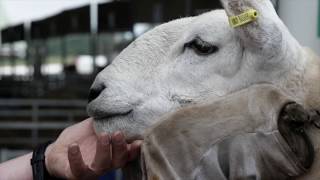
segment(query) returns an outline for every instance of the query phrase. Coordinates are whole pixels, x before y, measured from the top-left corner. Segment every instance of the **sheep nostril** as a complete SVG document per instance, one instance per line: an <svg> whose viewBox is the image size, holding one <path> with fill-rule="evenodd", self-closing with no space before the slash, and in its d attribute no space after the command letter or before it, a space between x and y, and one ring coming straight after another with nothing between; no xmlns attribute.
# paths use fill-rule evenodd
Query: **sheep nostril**
<svg viewBox="0 0 320 180"><path fill-rule="evenodd" d="M102 86L98 88L91 88L89 91L88 99L88 103L89 103L98 97L105 88L106 87Z"/></svg>

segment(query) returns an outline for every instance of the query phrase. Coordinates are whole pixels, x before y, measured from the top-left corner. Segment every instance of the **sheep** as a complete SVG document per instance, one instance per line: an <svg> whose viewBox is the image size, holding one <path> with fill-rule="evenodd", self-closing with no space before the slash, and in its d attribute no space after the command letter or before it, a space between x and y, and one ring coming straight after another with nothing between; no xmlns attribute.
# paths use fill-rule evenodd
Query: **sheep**
<svg viewBox="0 0 320 180"><path fill-rule="evenodd" d="M202 180L253 179L274 180L272 179L283 180L292 178L303 179L320 179L318 162L319 151L314 152L314 147L319 147L319 138L320 130L314 125L320 122L319 112L312 110L307 110L301 105L295 103L293 99L277 88L269 84L258 84L217 99L209 99L203 103L183 108L177 111L164 116L161 120L146 131L141 153L141 175L138 179L176 180L181 179L186 180L193 179ZM311 171L310 168L314 161L316 162Z"/></svg>
<svg viewBox="0 0 320 180"><path fill-rule="evenodd" d="M319 109L320 100L317 96L320 90L320 86L316 82L319 78L319 59L308 48L302 47L290 33L278 16L269 0L220 0L225 10L216 10L198 16L179 19L160 25L137 39L124 50L119 55L111 64L98 74L91 88L87 113L95 119L95 128L97 132L105 131L110 133L120 130L124 132L128 142L138 139L143 139L146 130L161 120L162 116L186 107L199 104L210 99L217 99L257 84L266 83L277 87L296 102L307 109ZM230 27L228 17L239 15L249 9L257 10L257 19L247 24L234 28ZM310 139L317 141L317 133L311 133ZM319 151L319 147L315 146L315 151ZM316 161L314 166L320 163Z"/></svg>

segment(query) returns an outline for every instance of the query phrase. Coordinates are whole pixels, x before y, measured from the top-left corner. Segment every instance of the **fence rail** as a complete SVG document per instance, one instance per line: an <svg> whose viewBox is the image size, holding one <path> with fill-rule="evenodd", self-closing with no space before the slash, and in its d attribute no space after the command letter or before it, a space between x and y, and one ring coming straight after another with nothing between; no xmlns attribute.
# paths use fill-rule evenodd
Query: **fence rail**
<svg viewBox="0 0 320 180"><path fill-rule="evenodd" d="M47 140L56 138L60 131L78 121L82 120L87 117L86 108L87 100L59 100L37 99L0 99L0 147L17 149L22 148L31 148L40 143Z"/></svg>
<svg viewBox="0 0 320 180"><path fill-rule="evenodd" d="M0 106L20 106L25 105L44 106L69 106L78 107L82 107L86 106L87 102L88 101L82 100L60 100L42 99L0 99Z"/></svg>

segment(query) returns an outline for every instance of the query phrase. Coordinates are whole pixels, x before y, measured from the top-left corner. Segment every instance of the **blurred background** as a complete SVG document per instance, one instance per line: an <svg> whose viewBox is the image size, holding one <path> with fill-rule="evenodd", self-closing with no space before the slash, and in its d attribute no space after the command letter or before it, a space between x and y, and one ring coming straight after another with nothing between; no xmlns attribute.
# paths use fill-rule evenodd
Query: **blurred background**
<svg viewBox="0 0 320 180"><path fill-rule="evenodd" d="M133 40L158 24L181 17L197 15L210 10L222 8L218 0L120 0L116 1L106 0L0 0L0 27L1 31L0 58L0 162L4 161L30 151L38 144L53 139L66 127L87 117L85 108L87 101L87 93L97 73L112 62L115 57ZM292 33L303 45L308 46L317 52L320 50L319 32L319 0L273 0L277 12ZM113 173L104 179L121 179L120 173Z"/></svg>

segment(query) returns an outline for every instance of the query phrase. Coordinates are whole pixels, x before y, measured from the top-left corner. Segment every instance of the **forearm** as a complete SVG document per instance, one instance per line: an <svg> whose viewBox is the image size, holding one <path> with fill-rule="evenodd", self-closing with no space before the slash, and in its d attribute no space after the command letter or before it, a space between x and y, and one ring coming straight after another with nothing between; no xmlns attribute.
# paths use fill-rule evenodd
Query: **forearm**
<svg viewBox="0 0 320 180"><path fill-rule="evenodd" d="M30 162L31 157L32 159L32 153L30 153L25 155L6 162L0 164L0 179L3 180L22 180L20 179L29 180L33 180L32 169Z"/></svg>

